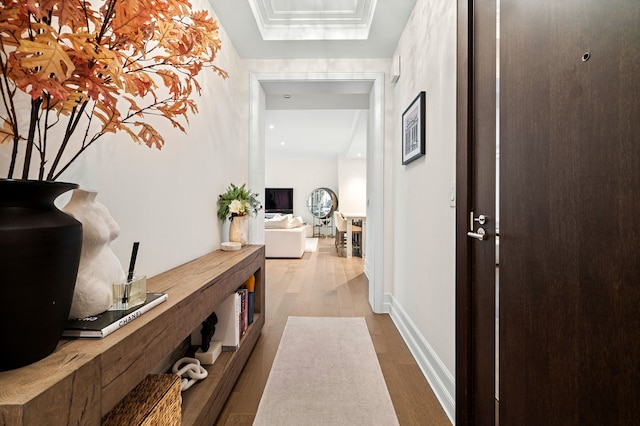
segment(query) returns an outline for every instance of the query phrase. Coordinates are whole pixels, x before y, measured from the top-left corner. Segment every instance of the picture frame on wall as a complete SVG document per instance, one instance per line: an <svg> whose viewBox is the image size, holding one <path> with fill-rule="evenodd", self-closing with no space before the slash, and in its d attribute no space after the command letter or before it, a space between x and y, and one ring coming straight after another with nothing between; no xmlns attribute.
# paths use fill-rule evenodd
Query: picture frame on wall
<svg viewBox="0 0 640 426"><path fill-rule="evenodd" d="M422 90L417 97L412 102L402 115L402 164L406 165L420 157L425 155L425 110L426 94Z"/></svg>

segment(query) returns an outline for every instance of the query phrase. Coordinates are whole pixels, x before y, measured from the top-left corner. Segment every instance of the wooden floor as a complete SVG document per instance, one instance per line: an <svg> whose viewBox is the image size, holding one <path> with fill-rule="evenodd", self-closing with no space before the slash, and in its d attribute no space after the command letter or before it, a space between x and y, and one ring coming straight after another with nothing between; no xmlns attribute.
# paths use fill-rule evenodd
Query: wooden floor
<svg viewBox="0 0 640 426"><path fill-rule="evenodd" d="M337 256L332 239L320 239L317 253L306 253L300 260L266 259L266 322L256 346L218 420L215 425L252 425L288 316L360 316L365 317L374 345L399 421L401 425L425 425L434 426L451 424L389 316L385 314L374 314L368 303L368 283L363 271L363 260L357 256L350 259Z"/></svg>

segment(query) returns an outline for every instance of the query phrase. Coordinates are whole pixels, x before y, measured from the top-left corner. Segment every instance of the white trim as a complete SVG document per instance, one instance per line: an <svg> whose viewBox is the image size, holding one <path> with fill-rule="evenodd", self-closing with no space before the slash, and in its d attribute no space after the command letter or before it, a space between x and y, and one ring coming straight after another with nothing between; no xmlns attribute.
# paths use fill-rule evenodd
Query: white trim
<svg viewBox="0 0 640 426"><path fill-rule="evenodd" d="M249 188L263 188L265 184L265 168L264 127L262 123L264 102L264 92L260 86L263 81L291 82L298 81L369 81L373 82L370 98L369 116L372 121L368 135L367 162L367 223L374 225L368 227L368 232L365 263L366 274L369 280L369 301L374 312L383 313L384 269L384 190L384 73L372 72L338 72L334 73L322 72L307 72L289 73L282 72L278 73L251 73L250 78L249 135ZM264 220L253 220L250 232L250 242L257 243L264 240Z"/></svg>
<svg viewBox="0 0 640 426"><path fill-rule="evenodd" d="M255 74L250 74L249 98L249 154L249 188L259 192L259 196L264 206L264 191L257 189L265 187L265 175L264 120L264 111L265 95L258 78ZM249 242L256 244L264 244L264 211L262 209L255 220L249 221L250 225L249 234Z"/></svg>
<svg viewBox="0 0 640 426"><path fill-rule="evenodd" d="M435 352L396 299L391 294L385 294L385 308L389 309L390 315L393 321L430 385L448 417L453 424L455 424L455 378L448 370L439 358Z"/></svg>
<svg viewBox="0 0 640 426"><path fill-rule="evenodd" d="M393 295L390 293L384 293L383 304L383 313L388 314L392 313L391 312L393 299Z"/></svg>
<svg viewBox="0 0 640 426"><path fill-rule="evenodd" d="M366 203L367 215L367 235L365 251L365 267L368 272L369 284L369 294L370 304L374 312L378 313L383 312L383 297L385 289L384 274L385 261L383 248L387 246L385 242L384 193L384 103L384 73L378 73L373 85L370 98L367 139L367 199Z"/></svg>

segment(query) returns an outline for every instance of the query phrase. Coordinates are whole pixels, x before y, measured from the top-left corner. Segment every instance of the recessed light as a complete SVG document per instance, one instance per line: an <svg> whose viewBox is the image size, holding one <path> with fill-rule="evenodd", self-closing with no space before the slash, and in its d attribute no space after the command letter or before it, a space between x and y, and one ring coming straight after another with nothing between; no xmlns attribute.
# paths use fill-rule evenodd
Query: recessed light
<svg viewBox="0 0 640 426"><path fill-rule="evenodd" d="M291 97L291 95L286 94L282 97L284 97L284 99L290 99Z"/></svg>
<svg viewBox="0 0 640 426"><path fill-rule="evenodd" d="M273 125L269 125L269 129L272 130L276 127Z"/></svg>
<svg viewBox="0 0 640 426"><path fill-rule="evenodd" d="M357 156L360 157L363 155L360 153L358 153Z"/></svg>
<svg viewBox="0 0 640 426"><path fill-rule="evenodd" d="M285 142L283 140L280 144L281 146L285 146Z"/></svg>

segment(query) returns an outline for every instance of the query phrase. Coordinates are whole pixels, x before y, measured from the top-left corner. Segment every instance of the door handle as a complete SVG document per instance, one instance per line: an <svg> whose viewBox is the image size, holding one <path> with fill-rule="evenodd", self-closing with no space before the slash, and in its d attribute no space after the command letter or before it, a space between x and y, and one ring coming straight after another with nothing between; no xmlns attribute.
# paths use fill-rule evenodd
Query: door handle
<svg viewBox="0 0 640 426"><path fill-rule="evenodd" d="M478 222L480 225L484 225L487 221L487 217L481 214L477 217L474 217L474 213L472 210L470 213L470 227L471 231L467 232L467 236L473 238L483 241L487 239L486 231L481 227L478 228L476 232L473 232L474 226L474 222Z"/></svg>
<svg viewBox="0 0 640 426"><path fill-rule="evenodd" d="M467 236L473 238L477 239L481 241L486 240L487 236L485 231L482 227L478 228L476 232L472 232L472 231L467 232Z"/></svg>

